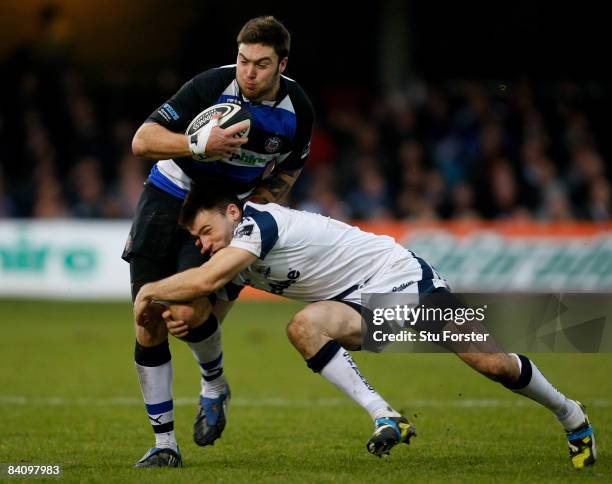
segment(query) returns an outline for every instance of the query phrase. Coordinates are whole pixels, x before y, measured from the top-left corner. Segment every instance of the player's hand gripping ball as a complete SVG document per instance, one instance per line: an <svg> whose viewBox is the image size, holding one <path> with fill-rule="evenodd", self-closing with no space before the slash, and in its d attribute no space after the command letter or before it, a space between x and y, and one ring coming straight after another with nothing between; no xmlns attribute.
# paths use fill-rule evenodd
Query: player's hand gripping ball
<svg viewBox="0 0 612 484"><path fill-rule="evenodd" d="M240 145L231 138L247 138L251 125L251 115L249 111L239 105L231 103L220 103L212 106L199 113L191 122L184 133L188 136L192 157L197 160L207 162L221 160L231 156L232 150L240 149ZM212 131L215 126L227 131L220 136L215 136ZM240 127L232 130L232 127L240 123ZM229 139L223 140L223 134Z"/></svg>

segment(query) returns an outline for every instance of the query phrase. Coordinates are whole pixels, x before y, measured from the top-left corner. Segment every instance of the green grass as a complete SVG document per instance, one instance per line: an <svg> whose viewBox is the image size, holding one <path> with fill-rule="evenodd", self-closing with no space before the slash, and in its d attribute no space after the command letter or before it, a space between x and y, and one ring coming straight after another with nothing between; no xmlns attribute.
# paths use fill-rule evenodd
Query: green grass
<svg viewBox="0 0 612 484"><path fill-rule="evenodd" d="M532 355L541 369L557 387L589 405L591 418L598 431L599 461L595 467L576 473L569 464L562 431L549 412L472 372L450 354L355 354L355 359L370 382L397 408L402 408L417 425L419 434L412 445L397 447L389 458L375 459L366 452L364 445L372 430L369 416L318 375L313 375L286 339L284 326L299 305L286 303L238 303L224 324L225 363L233 394L229 423L222 438L213 448L199 448L190 440L199 386L198 370L186 345L171 341L174 365L175 425L185 464L185 468L136 470L130 467L154 441L143 407L133 365L133 334L130 305L111 303L61 303L42 301L0 301L0 413L1 417L0 462L62 464L64 482L288 482L492 482L564 482L568 480L598 482L612 478L609 432L612 421L612 355L548 354Z"/></svg>

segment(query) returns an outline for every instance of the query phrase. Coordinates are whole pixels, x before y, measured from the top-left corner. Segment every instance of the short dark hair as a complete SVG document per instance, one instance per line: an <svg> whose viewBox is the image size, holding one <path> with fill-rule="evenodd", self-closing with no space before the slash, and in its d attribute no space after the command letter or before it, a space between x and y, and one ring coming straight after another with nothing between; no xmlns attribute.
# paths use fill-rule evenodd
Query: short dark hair
<svg viewBox="0 0 612 484"><path fill-rule="evenodd" d="M237 37L238 46L242 43L247 44L261 44L273 47L280 61L289 55L290 47L290 33L282 23L273 16L261 16L252 19L245 23Z"/></svg>
<svg viewBox="0 0 612 484"><path fill-rule="evenodd" d="M179 224L188 227L193 223L199 211L216 209L223 213L228 205L233 203L242 209L242 204L236 195L225 187L220 183L200 184L192 183L189 191L183 203L179 219Z"/></svg>

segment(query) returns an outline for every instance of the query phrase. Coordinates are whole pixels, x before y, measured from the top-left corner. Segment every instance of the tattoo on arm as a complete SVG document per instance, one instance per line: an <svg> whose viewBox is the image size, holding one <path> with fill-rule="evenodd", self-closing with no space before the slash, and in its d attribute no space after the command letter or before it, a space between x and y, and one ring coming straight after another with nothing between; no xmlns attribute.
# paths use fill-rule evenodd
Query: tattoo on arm
<svg viewBox="0 0 612 484"><path fill-rule="evenodd" d="M296 170L286 171L280 171L263 180L259 186L255 189L249 198L249 200L257 203L278 203L291 189L301 172L301 168Z"/></svg>

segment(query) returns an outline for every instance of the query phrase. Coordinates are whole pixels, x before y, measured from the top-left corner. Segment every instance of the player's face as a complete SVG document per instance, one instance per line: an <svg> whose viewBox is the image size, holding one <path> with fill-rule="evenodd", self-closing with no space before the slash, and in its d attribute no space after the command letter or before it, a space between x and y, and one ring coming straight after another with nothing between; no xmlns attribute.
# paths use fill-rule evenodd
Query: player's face
<svg viewBox="0 0 612 484"><path fill-rule="evenodd" d="M200 210L196 216L193 223L189 228L190 232L198 238L202 253L209 253L213 255L220 250L228 246L232 239L234 230L241 217L241 213L236 205L230 204L225 212L216 209L204 210Z"/></svg>
<svg viewBox="0 0 612 484"><path fill-rule="evenodd" d="M238 51L236 77L241 90L245 97L254 102L260 102L266 100L274 100L278 91L280 83L280 74L285 70L287 62L287 57L279 62L278 56L272 47L261 44L248 44L240 43Z"/></svg>

